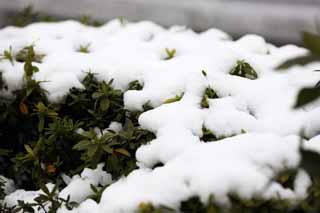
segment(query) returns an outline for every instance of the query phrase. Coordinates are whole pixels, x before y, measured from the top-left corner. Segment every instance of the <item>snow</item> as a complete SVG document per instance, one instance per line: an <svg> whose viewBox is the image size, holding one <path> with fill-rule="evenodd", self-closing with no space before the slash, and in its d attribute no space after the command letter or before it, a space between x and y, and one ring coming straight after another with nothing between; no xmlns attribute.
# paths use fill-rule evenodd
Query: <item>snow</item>
<svg viewBox="0 0 320 213"><path fill-rule="evenodd" d="M60 197L65 199L69 196L70 196L70 200L73 201L80 203L86 199L86 198L92 194L92 192L91 185L96 186L104 186L112 183L112 179L111 175L102 170L103 164L99 164L95 170L89 169L88 168L84 169L80 176L74 176L71 181L68 185L68 187L64 188L59 194Z"/></svg>
<svg viewBox="0 0 320 213"><path fill-rule="evenodd" d="M11 180L1 175L0 176L0 182L1 180L4 184L4 188L3 186L4 192L5 194L9 194L15 191L15 189L14 182Z"/></svg>
<svg viewBox="0 0 320 213"><path fill-rule="evenodd" d="M142 169L131 173L128 177L113 184L104 191L100 208L100 211L104 210L108 212L127 212L136 207L139 203L149 201L156 205L160 204L175 208L179 207L179 201L184 200L195 194L200 195L203 201L207 201L210 194L214 192L217 199L222 203L227 203L228 199L227 194L231 192L236 193L245 198L249 198L254 195L259 194L264 197L298 198L300 193L286 189L274 182L268 187L270 179L276 172L286 168L293 168L299 161L298 147L299 143L298 137L292 136L282 137L271 134L247 134L225 139L221 141L213 143L201 143L195 144L187 150L179 154L176 158L166 162L165 166L154 169L153 171L149 169Z"/></svg>
<svg viewBox="0 0 320 213"><path fill-rule="evenodd" d="M80 203L86 200L86 198L92 194L91 185L98 187L107 185L112 183L111 175L106 172L102 170L103 164L99 164L96 169L87 169L89 168L84 169L80 175L76 175L72 177L67 187L66 187L59 193L59 197L66 199L70 195L70 201L74 201ZM21 200L32 203L34 198L38 196L43 193L42 190L34 191L16 190L5 197L4 202L8 204L8 206L12 206L17 205L17 200ZM50 192L53 189L54 185L50 183L47 186ZM89 203L90 205L90 201L83 203ZM87 208L82 207L85 209Z"/></svg>
<svg viewBox="0 0 320 213"><path fill-rule="evenodd" d="M19 189L11 193L5 197L4 202L5 203L10 207L17 205L19 200L21 200L27 203L32 203L36 197L40 194L43 194L43 192L41 189L36 191L26 191L22 189ZM48 183L47 185L46 183L47 188L51 191L52 190L54 186L52 183Z"/></svg>
<svg viewBox="0 0 320 213"><path fill-rule="evenodd" d="M232 192L246 198L258 195L267 198L278 196L295 200L306 196L306 190L310 183L310 178L303 170L296 176L294 191L271 180L278 171L297 166L299 162L298 146L299 142L298 135L303 128L308 139L316 136L320 130L318 101L298 110L292 110L298 90L304 87L315 85L320 78L320 73L312 71L320 68L318 62L303 67L296 66L286 71L274 70L279 64L289 58L308 53L305 49L292 45L277 47L268 43L259 35L247 35L233 42L229 35L217 29L212 29L198 34L184 27L177 26L167 29L150 22L127 23L122 24L116 19L98 28L85 26L73 21L53 23L35 23L24 28L8 27L0 30L0 50L6 50L10 45L15 53L25 46L34 44L36 53L46 54L42 63L34 63L40 70L35 76L38 81L46 81L41 84L49 93L49 99L53 102L60 102L71 87L82 87L81 80L87 71L93 71L100 80L109 80L114 78L114 86L125 91L124 96L125 107L129 110L141 110L144 103L148 102L155 108L142 114L139 119L140 126L155 133L157 138L138 149L136 154L138 169L117 181L112 183L110 175L100 167L95 170L85 169L80 176L63 178L70 184L59 193L64 197L70 195L72 200L80 202L80 206L71 212L133 212L141 202L150 202L178 208L180 202L196 194L205 202L211 193L223 204L228 204L227 194ZM0 67L11 91L22 85L23 64L18 62L11 63L5 60L0 60ZM238 60L246 60L256 71L259 79L253 80L230 75L229 72ZM91 193L90 184L98 185L112 184L104 190L100 204L85 198ZM29 192L18 190L5 197L8 204L14 204L17 199L31 200L38 192ZM201 109L200 104L204 90L210 86L218 95L220 99L209 99L209 109ZM219 138L226 138L215 142L204 143L201 139L203 126L209 129ZM139 80L144 86L142 91L126 91L129 81ZM170 60L163 60L166 56L165 48L177 50L175 57ZM183 93L183 97L180 101L168 104L163 104L167 100ZM78 46L89 44L89 53L77 52ZM112 123L109 128L117 131L121 129L121 124ZM163 167L153 168L159 162L164 163ZM202 69L206 71L207 77L202 74ZM59 212L69 212L65 208Z"/></svg>

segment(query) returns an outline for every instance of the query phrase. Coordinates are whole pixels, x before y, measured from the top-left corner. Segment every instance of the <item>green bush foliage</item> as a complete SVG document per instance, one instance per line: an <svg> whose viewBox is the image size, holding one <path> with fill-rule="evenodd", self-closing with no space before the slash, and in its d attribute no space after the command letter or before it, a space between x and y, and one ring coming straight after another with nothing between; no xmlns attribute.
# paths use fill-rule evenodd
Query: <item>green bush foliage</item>
<svg viewBox="0 0 320 213"><path fill-rule="evenodd" d="M13 179L18 187L30 190L37 189L44 184L50 182L59 182L61 172L72 176L86 167L95 168L97 164L102 162L106 163L107 170L116 178L127 174L136 168L135 152L137 148L155 138L154 134L140 128L137 122L140 113L131 113L124 109L123 98L123 92L112 87L113 80L99 82L93 73L88 72L82 81L85 89L72 88L62 103L58 104L52 104L48 100L46 91L42 89L41 84L33 78L33 74L39 70L33 63L37 56L32 45L25 48L23 85L20 89L13 92L11 97L0 98L0 161L2 165L0 169L0 174ZM119 133L111 130L104 131L113 120L119 122L124 126ZM142 89L138 82L130 83L132 89ZM1 78L1 89L6 90L5 81Z"/></svg>

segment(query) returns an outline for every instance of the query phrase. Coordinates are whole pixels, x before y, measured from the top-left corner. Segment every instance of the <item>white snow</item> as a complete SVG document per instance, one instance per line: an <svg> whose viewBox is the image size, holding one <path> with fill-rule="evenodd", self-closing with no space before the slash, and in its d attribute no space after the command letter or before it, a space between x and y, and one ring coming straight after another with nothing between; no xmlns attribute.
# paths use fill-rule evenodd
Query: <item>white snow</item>
<svg viewBox="0 0 320 213"><path fill-rule="evenodd" d="M320 63L314 63L303 67L296 66L286 71L274 70L277 65L289 58L308 53L305 49L292 45L277 47L267 43L262 37L255 35L247 35L234 42L226 33L213 29L198 34L189 29L177 26L167 29L150 22L127 23L123 25L116 19L98 28L85 26L73 21L54 23L37 23L24 28L8 27L0 30L0 52L11 47L15 53L25 46L34 44L36 52L46 55L41 63L34 63L41 69L35 76L37 80L46 81L41 85L49 91L49 99L54 102L60 102L71 87L82 87L81 80L87 71L95 72L100 80L109 80L114 78L114 86L125 91L130 81L139 80L144 86L142 91L127 90L124 95L125 107L130 110L141 110L143 104L149 101L155 109L143 113L138 121L142 127L154 132L157 138L137 150L136 156L139 169L113 183L104 191L101 202L97 204L91 200L85 200L90 192L90 184L111 183L111 178L99 168L95 170L85 170L80 176L73 178L67 187L59 194L64 197L70 194L72 199L81 203L80 207L70 212L133 212L141 202L150 202L178 208L180 201L194 195L199 195L204 202L211 193L223 204L228 204L227 194L233 192L247 198L257 195L268 198L278 196L295 200L304 197L310 180L307 174L301 170L296 178L294 190L288 189L271 180L278 171L297 166L299 162L298 145L298 135L303 128L309 139L320 132L320 120L319 101L298 110L292 109L298 91L303 87L314 85L320 78L320 73L312 71L320 68ZM11 63L5 60L0 60L0 69L8 83L10 91L21 85L24 64L17 62ZM251 80L228 74L238 60L246 60L256 71L259 79ZM204 90L209 86L214 89L220 98L209 100L210 109L201 109L200 104ZM209 129L219 138L228 137L217 142L205 143L200 140L203 126ZM15 199L30 199L35 193L18 190L7 196L6 200L13 204ZM170 60L163 60L166 56L165 48L177 50L175 57ZM179 102L163 104L167 100L183 93L183 97ZM89 53L77 52L78 46L89 44ZM119 130L122 126L114 122L109 129ZM163 167L152 169L159 162L164 163ZM206 71L207 77L202 74L202 69ZM68 212L64 208L60 212Z"/></svg>
<svg viewBox="0 0 320 213"><path fill-rule="evenodd" d="M99 164L95 170L89 169L88 168L84 169L80 176L74 176L71 181L68 185L69 186L65 188L59 193L59 197L66 199L69 195L70 196L70 200L73 201L80 203L86 199L86 198L92 194L92 192L91 185L96 186L104 186L109 184L113 181L111 175L102 170L103 164Z"/></svg>
<svg viewBox="0 0 320 213"><path fill-rule="evenodd" d="M74 201L80 203L88 198L92 193L91 185L98 187L107 185L112 183L111 175L102 170L103 164L99 164L96 169L87 169L89 168L84 169L80 175L73 176L70 182L66 188L59 192L59 197L66 199L70 195L70 201ZM33 199L37 197L38 195L43 193L42 190L34 191L16 190L10 194L5 197L4 201L8 206L12 206L17 205L17 201L20 200L27 202L33 203ZM50 192L53 189L54 185L50 183L47 186ZM89 201L83 203L90 203Z"/></svg>
<svg viewBox="0 0 320 213"><path fill-rule="evenodd" d="M259 195L268 197L295 198L300 194L289 189L285 189L278 184L273 182L269 185L270 178L278 171L282 169L295 167L299 160L299 156L297 150L299 144L298 138L293 136L282 137L271 134L246 134L226 139L215 143L201 143L195 144L185 151L179 154L176 158L166 162L165 166L154 169L153 171L149 169L142 169L134 172L125 179L120 180L109 187L105 190L100 207L100 211L104 210L108 212L127 212L136 207L139 203L147 201L154 203L156 205L160 204L175 208L179 207L179 201L186 199L193 195L200 195L203 201L206 202L210 194L214 192L215 198L222 203L228 202L227 194L231 192L236 193L243 197L248 198L258 194Z"/></svg>

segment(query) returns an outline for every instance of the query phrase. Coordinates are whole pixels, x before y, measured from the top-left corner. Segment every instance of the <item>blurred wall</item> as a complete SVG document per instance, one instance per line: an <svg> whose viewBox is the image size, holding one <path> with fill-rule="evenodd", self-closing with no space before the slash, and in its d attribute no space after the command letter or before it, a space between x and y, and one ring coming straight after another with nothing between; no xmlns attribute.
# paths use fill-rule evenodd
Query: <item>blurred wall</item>
<svg viewBox="0 0 320 213"><path fill-rule="evenodd" d="M102 20L108 20L116 17L123 16L133 21L140 20L151 20L165 26L175 25L173 24L185 25L197 31L201 31L213 27L219 28L227 32L236 37L249 33L254 33L262 35L272 42L280 44L285 43L298 43L300 40L300 32L305 30L310 31L316 31L318 23L320 29L320 0L0 0L0 25L4 26L7 23L6 14L19 11L29 4L33 4L36 11L42 12L51 15L65 17L78 17L82 15L88 15L94 18Z"/></svg>

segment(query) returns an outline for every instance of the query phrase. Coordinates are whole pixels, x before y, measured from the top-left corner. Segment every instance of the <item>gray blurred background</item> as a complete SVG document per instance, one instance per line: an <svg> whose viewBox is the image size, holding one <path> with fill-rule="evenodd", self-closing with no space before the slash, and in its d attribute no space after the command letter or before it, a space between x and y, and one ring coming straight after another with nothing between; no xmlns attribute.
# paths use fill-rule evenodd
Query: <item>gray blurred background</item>
<svg viewBox="0 0 320 213"><path fill-rule="evenodd" d="M0 0L0 28L8 25L10 17L27 6L32 4L35 11L49 15L64 18L76 18L82 15L86 15L98 20L105 21L122 16L131 21L146 20L150 20L165 26L178 25L185 25L197 31L202 31L213 27L221 29L236 37L249 33L254 33L262 35L269 41L277 44L292 43L300 43L300 31L320 31L320 0Z"/></svg>

